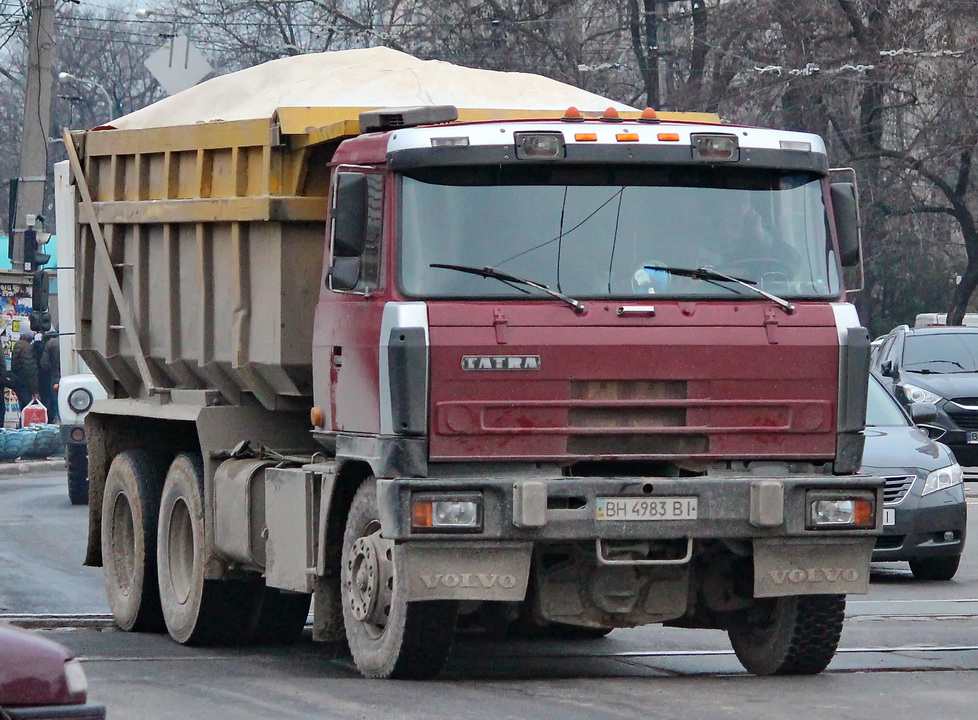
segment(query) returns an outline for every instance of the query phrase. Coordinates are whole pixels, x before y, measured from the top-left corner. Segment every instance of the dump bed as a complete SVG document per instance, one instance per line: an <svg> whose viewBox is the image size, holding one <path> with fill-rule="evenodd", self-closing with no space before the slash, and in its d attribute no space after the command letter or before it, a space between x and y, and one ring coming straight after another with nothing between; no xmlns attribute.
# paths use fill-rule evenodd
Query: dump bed
<svg viewBox="0 0 978 720"><path fill-rule="evenodd" d="M422 61L382 47L278 61L210 81L98 129L65 137L74 160L75 190L79 202L77 243L78 341L82 356L112 397L172 399L176 390L209 390L208 402L238 404L257 399L268 410L307 408L312 391L311 345L314 312L322 281L330 158L338 143L359 133L358 116L365 109L411 104L458 104L460 120L555 117L571 104L597 112L616 102L538 76L484 71ZM415 81L405 95L404 72ZM365 85L364 74L376 81Z"/></svg>

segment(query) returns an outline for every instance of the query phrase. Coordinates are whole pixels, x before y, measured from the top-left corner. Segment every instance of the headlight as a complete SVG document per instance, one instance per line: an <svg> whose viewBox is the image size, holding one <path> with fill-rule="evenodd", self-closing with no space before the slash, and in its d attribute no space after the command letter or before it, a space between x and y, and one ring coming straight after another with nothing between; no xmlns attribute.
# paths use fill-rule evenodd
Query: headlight
<svg viewBox="0 0 978 720"><path fill-rule="evenodd" d="M69 393L66 401L73 411L79 414L87 412L92 406L94 399L92 394L87 388L76 388Z"/></svg>
<svg viewBox="0 0 978 720"><path fill-rule="evenodd" d="M875 496L867 492L812 491L807 494L808 509L807 528L815 530L873 528L876 524L876 513Z"/></svg>
<svg viewBox="0 0 978 720"><path fill-rule="evenodd" d="M950 488L963 482L963 472L961 466L956 463L950 466L936 470L928 474L921 492L922 496L941 490Z"/></svg>
<svg viewBox="0 0 978 720"><path fill-rule="evenodd" d="M80 661L76 659L72 659L65 662L65 676L68 689L71 694L83 694L87 692L88 686L88 682Z"/></svg>
<svg viewBox="0 0 978 720"><path fill-rule="evenodd" d="M448 495L417 495L412 498L412 528L417 531L428 532L479 532L482 528L482 493L464 493L456 496Z"/></svg>
<svg viewBox="0 0 978 720"><path fill-rule="evenodd" d="M911 403L928 403L937 404L945 399L941 396L908 383L903 383L897 386L900 387L906 399Z"/></svg>

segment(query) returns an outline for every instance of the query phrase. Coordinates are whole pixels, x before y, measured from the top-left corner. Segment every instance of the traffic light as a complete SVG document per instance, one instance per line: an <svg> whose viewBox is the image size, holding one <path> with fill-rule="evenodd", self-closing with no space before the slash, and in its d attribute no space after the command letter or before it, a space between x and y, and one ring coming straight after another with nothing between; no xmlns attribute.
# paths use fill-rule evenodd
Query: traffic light
<svg viewBox="0 0 978 720"><path fill-rule="evenodd" d="M35 332L48 333L52 328L52 321L50 313L46 310L42 311L36 312L30 316L30 329Z"/></svg>
<svg viewBox="0 0 978 720"><path fill-rule="evenodd" d="M29 272L37 270L44 265L50 260L50 255L42 252L39 242L38 234L36 230L32 228L24 231L24 269ZM44 233L44 237L50 237L50 236Z"/></svg>
<svg viewBox="0 0 978 720"><path fill-rule="evenodd" d="M35 313L48 311L50 292L49 288L50 280L48 272L43 269L38 269L33 272L32 281L32 306Z"/></svg>

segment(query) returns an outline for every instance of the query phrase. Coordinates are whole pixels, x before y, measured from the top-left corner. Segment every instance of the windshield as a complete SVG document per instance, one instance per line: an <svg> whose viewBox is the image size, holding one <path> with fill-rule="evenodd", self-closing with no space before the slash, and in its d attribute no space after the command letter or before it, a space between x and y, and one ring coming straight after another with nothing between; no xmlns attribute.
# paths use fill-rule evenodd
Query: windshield
<svg viewBox="0 0 978 720"><path fill-rule="evenodd" d="M700 167L584 167L541 165L421 169L402 179L400 209L401 252L398 272L404 293L418 297L545 297L542 293L492 278L430 267L439 264L494 268L544 285L576 298L655 296L764 299L733 283L685 276L649 268L710 268L751 282L782 297L837 297L839 284L836 261L827 238L821 179L814 174L756 169Z"/></svg>
<svg viewBox="0 0 978 720"><path fill-rule="evenodd" d="M978 372L978 333L930 333L925 335L907 335L903 355L903 365L906 370L913 372L935 373Z"/></svg>
<svg viewBox="0 0 978 720"><path fill-rule="evenodd" d="M902 410L897 402L875 377L870 376L868 391L866 422L866 427L905 427L910 424Z"/></svg>

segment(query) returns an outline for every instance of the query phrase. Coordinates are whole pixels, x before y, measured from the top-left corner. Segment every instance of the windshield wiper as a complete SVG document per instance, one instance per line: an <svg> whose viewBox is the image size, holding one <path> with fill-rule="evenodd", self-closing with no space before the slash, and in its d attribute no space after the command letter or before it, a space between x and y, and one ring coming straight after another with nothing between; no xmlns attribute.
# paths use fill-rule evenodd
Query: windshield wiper
<svg viewBox="0 0 978 720"><path fill-rule="evenodd" d="M429 267L447 269L488 278L493 278L508 283L514 283L524 285L538 289L564 302L572 308L579 315L585 311L584 305L575 299L552 289L541 283L519 277L494 268L489 266L481 267L436 263L432 263Z"/></svg>
<svg viewBox="0 0 978 720"><path fill-rule="evenodd" d="M723 281L737 284L772 301L788 314L792 314L796 309L794 305L788 301L763 290L758 287L756 282L739 278L721 273L709 267L703 267L695 269L670 267L654 265L645 265L644 270L659 270L674 275L693 278L710 282Z"/></svg>
<svg viewBox="0 0 978 720"><path fill-rule="evenodd" d="M943 363L947 364L951 364L966 372L974 372L966 370L963 365L957 361L944 359L931 359L918 363L913 363L910 365L922 365ZM908 371L921 373L936 372L942 372L940 371L931 371L927 369L919 370L909 370L910 366L907 366Z"/></svg>

